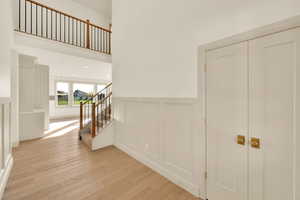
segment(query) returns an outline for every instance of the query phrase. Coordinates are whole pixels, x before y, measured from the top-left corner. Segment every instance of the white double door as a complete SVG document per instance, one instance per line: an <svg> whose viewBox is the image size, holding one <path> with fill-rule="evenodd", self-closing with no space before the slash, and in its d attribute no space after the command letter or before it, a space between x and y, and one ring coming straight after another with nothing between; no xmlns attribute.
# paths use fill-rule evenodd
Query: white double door
<svg viewBox="0 0 300 200"><path fill-rule="evenodd" d="M208 171L207 188L208 200L300 200L300 63L300 29L294 29L227 47L207 52L207 150L207 167Z"/></svg>

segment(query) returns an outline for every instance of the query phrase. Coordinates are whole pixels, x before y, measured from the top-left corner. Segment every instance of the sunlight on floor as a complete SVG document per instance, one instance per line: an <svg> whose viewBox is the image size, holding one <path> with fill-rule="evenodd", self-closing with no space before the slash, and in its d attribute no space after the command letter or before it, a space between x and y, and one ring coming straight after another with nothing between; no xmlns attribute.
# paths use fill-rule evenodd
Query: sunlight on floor
<svg viewBox="0 0 300 200"><path fill-rule="evenodd" d="M78 122L78 120L64 120L62 121L58 121L50 122L48 130L44 132L45 137L43 139L53 138L54 137L58 137L67 134L73 130L79 127Z"/></svg>
<svg viewBox="0 0 300 200"><path fill-rule="evenodd" d="M78 128L80 126L76 125L71 125L73 126L69 126L58 131L51 134L47 136L43 137L43 139L47 139L61 136L65 135Z"/></svg>
<svg viewBox="0 0 300 200"><path fill-rule="evenodd" d="M49 129L43 133L46 135L52 132L54 132L58 130L73 124L78 122L78 120L64 120L66 121L62 121L50 122L49 127Z"/></svg>

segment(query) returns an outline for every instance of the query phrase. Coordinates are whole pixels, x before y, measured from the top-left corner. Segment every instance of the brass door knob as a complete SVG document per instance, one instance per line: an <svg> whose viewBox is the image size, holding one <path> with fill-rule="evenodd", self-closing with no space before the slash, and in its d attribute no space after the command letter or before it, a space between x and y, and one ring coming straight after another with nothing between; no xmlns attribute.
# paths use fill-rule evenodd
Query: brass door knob
<svg viewBox="0 0 300 200"><path fill-rule="evenodd" d="M241 145L245 145L246 141L245 136L241 135L238 135L237 138L237 144Z"/></svg>
<svg viewBox="0 0 300 200"><path fill-rule="evenodd" d="M260 145L261 147L260 143L260 139L258 138L251 138L251 147L258 149L260 149Z"/></svg>

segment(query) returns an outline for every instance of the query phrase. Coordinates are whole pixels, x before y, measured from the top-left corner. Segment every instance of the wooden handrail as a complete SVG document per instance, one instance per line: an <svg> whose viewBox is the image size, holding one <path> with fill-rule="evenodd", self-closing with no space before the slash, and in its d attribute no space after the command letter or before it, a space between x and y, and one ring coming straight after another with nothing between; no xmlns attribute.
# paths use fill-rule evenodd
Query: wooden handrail
<svg viewBox="0 0 300 200"><path fill-rule="evenodd" d="M79 47L84 48L102 53L111 55L111 24L108 29L91 23L89 20L84 20L71 15L33 0L14 0L19 2L18 5L18 11L19 15L18 19L19 23L18 26L15 30L19 32L28 34L47 39L52 40Z"/></svg>
<svg viewBox="0 0 300 200"><path fill-rule="evenodd" d="M83 101L83 105L84 105L91 101L91 100L99 95L104 91L111 86L112 86L112 83L109 83L105 88L98 92L94 95L89 98L89 99L84 102Z"/></svg>
<svg viewBox="0 0 300 200"><path fill-rule="evenodd" d="M97 25L96 25L92 23L90 23L90 26L92 26L96 28L100 29L109 33L112 33L112 31L108 29L106 29Z"/></svg>
<svg viewBox="0 0 300 200"><path fill-rule="evenodd" d="M83 23L87 24L87 21L81 19L74 16L68 14L64 12L60 11L56 9L43 4L32 0L24 0L26 1L39 6L53 11L61 14L71 18L82 22ZM91 23L90 24L90 25L103 30L103 31L110 32L111 34L111 30L95 25Z"/></svg>

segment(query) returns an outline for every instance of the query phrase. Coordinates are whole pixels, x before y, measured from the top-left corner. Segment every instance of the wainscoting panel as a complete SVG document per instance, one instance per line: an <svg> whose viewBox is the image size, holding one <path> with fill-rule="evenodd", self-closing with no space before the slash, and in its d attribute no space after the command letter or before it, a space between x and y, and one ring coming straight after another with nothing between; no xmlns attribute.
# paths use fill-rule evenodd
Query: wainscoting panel
<svg viewBox="0 0 300 200"><path fill-rule="evenodd" d="M164 117L163 121L163 125L164 145L163 143L164 151L164 162L167 168L171 170L174 173L179 175L180 177L185 178L190 181L192 181L193 149L193 141L194 129L191 117L193 112L193 105L185 104L171 103L163 104Z"/></svg>
<svg viewBox="0 0 300 200"><path fill-rule="evenodd" d="M196 196L200 196L200 182L204 181L202 174L204 174L203 168L201 168L201 159L205 161L205 158L201 158L200 146L206 141L200 141L200 130L201 118L197 116L198 102L196 99L178 99L144 98L114 98L114 114L115 120L114 124L115 134L115 145L119 148L164 176L176 184L184 188Z"/></svg>
<svg viewBox="0 0 300 200"><path fill-rule="evenodd" d="M3 144L4 162L4 166L7 166L7 164L9 161L11 154L11 120L11 104L4 104L3 107L4 120L3 118L4 125L3 130L4 131L2 135L3 140Z"/></svg>
<svg viewBox="0 0 300 200"><path fill-rule="evenodd" d="M3 194L10 172L13 164L12 153L11 131L11 103L10 99L6 98L0 98L0 155L0 163L1 161L0 170L0 199L2 199Z"/></svg>

